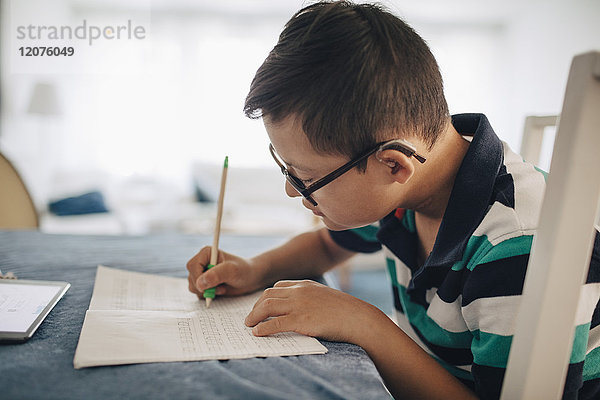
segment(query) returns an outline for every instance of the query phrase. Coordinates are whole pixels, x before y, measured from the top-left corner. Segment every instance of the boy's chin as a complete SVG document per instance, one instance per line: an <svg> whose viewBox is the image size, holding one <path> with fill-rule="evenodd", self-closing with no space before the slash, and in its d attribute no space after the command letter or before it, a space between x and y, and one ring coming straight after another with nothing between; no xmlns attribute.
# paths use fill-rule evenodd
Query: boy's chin
<svg viewBox="0 0 600 400"><path fill-rule="evenodd" d="M355 224L357 225L351 224L347 225L345 224L343 225L332 221L325 216L324 215L321 219L326 227L328 229L332 231L340 231L352 229L362 227L369 224Z"/></svg>

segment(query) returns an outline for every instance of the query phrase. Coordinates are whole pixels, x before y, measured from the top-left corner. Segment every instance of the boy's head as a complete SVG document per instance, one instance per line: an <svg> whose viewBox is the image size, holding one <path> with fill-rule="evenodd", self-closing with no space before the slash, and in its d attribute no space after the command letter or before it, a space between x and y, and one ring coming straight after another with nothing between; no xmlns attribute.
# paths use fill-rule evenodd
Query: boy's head
<svg viewBox="0 0 600 400"><path fill-rule="evenodd" d="M302 195L304 205L320 217L328 228L338 230L367 225L380 219L398 207L415 208L420 205L431 203L431 195L441 171L438 161L447 157L437 157L420 167L427 157L447 147L445 132L451 127L440 73L436 62L424 41L400 19L374 5L356 5L346 1L316 3L301 10L287 23L276 45L256 74L245 102L245 114L252 118L262 117L272 145L271 152L287 177L286 190L291 197ZM387 147L390 139L407 139L409 143L394 140L392 148Z"/></svg>
<svg viewBox="0 0 600 400"><path fill-rule="evenodd" d="M398 18L374 5L360 5L343 2L319 2L297 12L286 25L277 44L257 72L245 102L244 111L251 118L267 117L271 123L277 123L290 116L297 116L312 147L318 152L354 158L377 143L388 139L417 137L431 149L448 122L448 108L444 97L442 79L437 64L426 43L411 28Z"/></svg>

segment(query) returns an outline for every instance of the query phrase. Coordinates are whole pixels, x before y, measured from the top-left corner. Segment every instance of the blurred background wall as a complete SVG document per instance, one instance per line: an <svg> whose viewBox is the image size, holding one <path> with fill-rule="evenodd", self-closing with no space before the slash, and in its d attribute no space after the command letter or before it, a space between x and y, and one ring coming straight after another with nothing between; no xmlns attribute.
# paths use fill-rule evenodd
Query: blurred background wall
<svg viewBox="0 0 600 400"><path fill-rule="evenodd" d="M211 232L214 203L196 201L214 199L223 157L228 153L231 165L223 230L236 233L275 233L289 235L313 226L312 214L302 209L299 199L288 199L283 192L283 179L275 168L267 150L268 141L261 121L248 120L241 110L252 76L275 43L286 20L307 2L298 0L52 0L1 0L0 8L0 152L12 160L23 176L41 214L41 229L50 232L113 233L137 234L158 231ZM499 136L518 152L525 116L559 114L572 56L600 46L600 3L596 0L410 1L392 0L380 2L413 26L429 43L444 75L447 99L452 113L481 112L487 114ZM96 40L47 40L19 39L19 26L80 26L85 19L88 26L143 26L144 39ZM59 217L47 211L49 202L92 191L101 192L109 213ZM74 46L73 57L21 57L20 46ZM550 140L542 155L541 166L547 170L552 147Z"/></svg>

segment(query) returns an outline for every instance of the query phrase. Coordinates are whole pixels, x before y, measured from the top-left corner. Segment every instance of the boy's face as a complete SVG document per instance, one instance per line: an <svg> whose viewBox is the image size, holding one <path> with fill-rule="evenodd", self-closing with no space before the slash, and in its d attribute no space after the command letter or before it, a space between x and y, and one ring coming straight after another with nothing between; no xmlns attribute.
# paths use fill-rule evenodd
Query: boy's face
<svg viewBox="0 0 600 400"><path fill-rule="evenodd" d="M378 162L374 155L368 159L367 173L360 173L356 167L311 194L318 206L313 206L306 199L302 199L303 205L316 215L321 217L325 225L331 230L341 230L364 226L379 220L399 206L403 189L389 178L389 168ZM274 124L267 115L263 119L267 133L276 152L286 164L287 169L307 186L349 161L345 156L317 153L308 140L302 129L300 119L290 116ZM285 191L291 197L302 196L286 181Z"/></svg>

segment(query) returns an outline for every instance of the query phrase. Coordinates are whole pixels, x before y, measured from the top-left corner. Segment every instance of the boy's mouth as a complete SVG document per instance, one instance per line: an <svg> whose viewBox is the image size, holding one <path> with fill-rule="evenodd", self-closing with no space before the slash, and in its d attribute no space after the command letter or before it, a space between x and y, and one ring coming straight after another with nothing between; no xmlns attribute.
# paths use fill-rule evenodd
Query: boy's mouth
<svg viewBox="0 0 600 400"><path fill-rule="evenodd" d="M312 211L315 216L323 217L325 215L314 208L304 199L303 198L302 203L304 206L305 207L311 211Z"/></svg>
<svg viewBox="0 0 600 400"><path fill-rule="evenodd" d="M321 217L322 217L325 215L320 212L314 209L311 209L311 211L312 211L314 215Z"/></svg>

